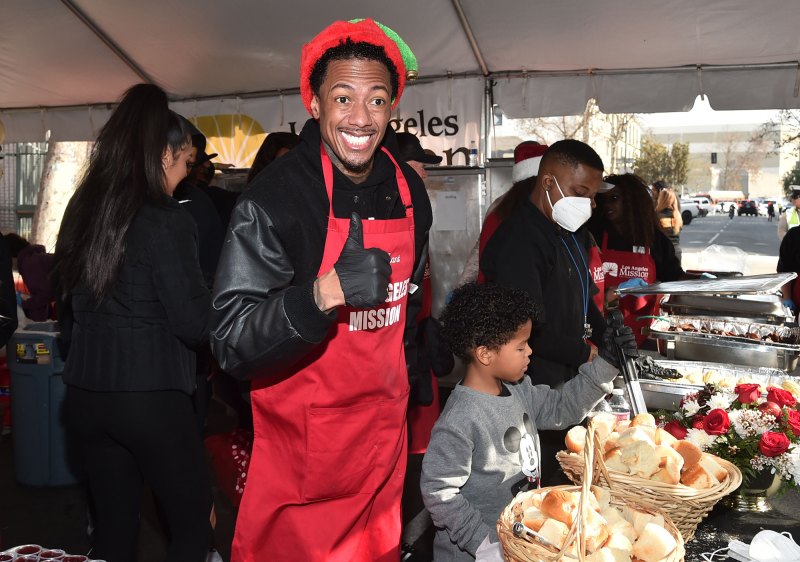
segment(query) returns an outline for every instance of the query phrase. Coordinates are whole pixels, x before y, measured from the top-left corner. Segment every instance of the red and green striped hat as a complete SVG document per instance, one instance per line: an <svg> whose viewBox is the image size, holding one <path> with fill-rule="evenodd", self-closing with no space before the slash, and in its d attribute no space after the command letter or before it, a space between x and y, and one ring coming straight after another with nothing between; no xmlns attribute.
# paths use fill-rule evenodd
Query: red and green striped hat
<svg viewBox="0 0 800 562"><path fill-rule="evenodd" d="M418 69L415 55L399 35L386 26L369 18L335 22L326 28L303 47L300 68L301 73L300 82L301 97L305 107L311 114L311 102L313 95L310 83L310 76L315 64L326 51L349 39L354 42L363 42L383 47L388 57L394 64L398 73L398 89L393 99L393 110L399 101L407 79L412 80L417 77Z"/></svg>

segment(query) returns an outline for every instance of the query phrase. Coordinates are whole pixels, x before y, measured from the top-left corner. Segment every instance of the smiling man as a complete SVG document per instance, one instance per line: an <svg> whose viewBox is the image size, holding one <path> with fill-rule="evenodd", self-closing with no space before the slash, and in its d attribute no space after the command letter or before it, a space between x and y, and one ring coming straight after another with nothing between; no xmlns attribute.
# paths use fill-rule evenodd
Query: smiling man
<svg viewBox="0 0 800 562"><path fill-rule="evenodd" d="M403 345L413 339L427 252L426 242L433 215L422 180L398 156L396 139L388 123L409 74L416 73L416 62L410 50L395 33L371 20L333 23L303 48L301 64L301 98L312 117L302 129L300 145L259 174L234 210L215 282L212 319L212 349L224 370L242 379L251 379L255 440L247 484L238 517L232 552L232 561L291 560L386 561L399 559L401 497L405 470L408 372Z"/></svg>
<svg viewBox="0 0 800 562"><path fill-rule="evenodd" d="M515 209L489 240L480 259L480 268L488 281L525 290L541 310L541 328L533 333L529 344L533 351L528 371L532 382L557 388L576 375L580 365L594 358L606 324L592 297L597 291L588 267L591 238L584 224L591 215L596 193L614 188L603 182L603 163L598 154L588 145L576 140L562 140L550 146L542 157L536 181L529 199ZM563 435L558 432L542 432L542 484L550 484L558 468L554 456L556 451L563 448Z"/></svg>

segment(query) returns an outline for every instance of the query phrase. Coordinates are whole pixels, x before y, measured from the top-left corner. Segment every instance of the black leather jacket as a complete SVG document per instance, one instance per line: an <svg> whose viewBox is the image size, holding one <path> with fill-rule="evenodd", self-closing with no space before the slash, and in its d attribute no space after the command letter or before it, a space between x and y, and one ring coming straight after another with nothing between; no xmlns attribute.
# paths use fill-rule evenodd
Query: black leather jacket
<svg viewBox="0 0 800 562"><path fill-rule="evenodd" d="M232 214L214 284L211 339L212 352L224 370L239 379L250 379L275 373L283 373L323 342L337 315L320 312L314 301L312 289L323 255L329 206L321 169L319 124L309 119L301 134L301 144L260 173L241 197ZM378 152L373 172L364 184L354 185L334 167L333 209L337 217L348 217L352 211L363 212L364 199L371 199L378 218L403 217L405 210L399 199L393 167L386 156ZM409 296L405 337L407 358L414 357L415 318L421 304L423 275L427 254L427 239L432 220L430 203L423 182L409 166L400 163L410 189L415 220L416 260L411 282L421 288ZM383 143L398 160L395 133L389 128Z"/></svg>

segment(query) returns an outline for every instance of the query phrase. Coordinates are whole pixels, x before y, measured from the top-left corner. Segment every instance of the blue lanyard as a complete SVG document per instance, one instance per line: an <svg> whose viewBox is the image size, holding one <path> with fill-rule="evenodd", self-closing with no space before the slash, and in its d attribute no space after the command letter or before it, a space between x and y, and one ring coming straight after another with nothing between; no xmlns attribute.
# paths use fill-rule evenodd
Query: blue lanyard
<svg viewBox="0 0 800 562"><path fill-rule="evenodd" d="M586 279L585 284L580 269L574 256L565 240L563 238L559 238L567 251L575 267L581 285L583 302L584 316L584 339L588 339L590 332L588 325L588 311L589 275L589 269L583 256L579 248L578 242L573 233L570 233L575 244L576 249L586 272Z"/></svg>

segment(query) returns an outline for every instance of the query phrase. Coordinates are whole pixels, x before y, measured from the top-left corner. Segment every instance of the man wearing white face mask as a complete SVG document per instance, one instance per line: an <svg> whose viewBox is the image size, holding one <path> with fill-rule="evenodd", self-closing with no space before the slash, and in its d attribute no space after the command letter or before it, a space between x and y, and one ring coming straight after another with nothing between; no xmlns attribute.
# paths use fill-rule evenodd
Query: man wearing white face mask
<svg viewBox="0 0 800 562"><path fill-rule="evenodd" d="M605 321L591 298L597 291L590 273L588 251L591 236L583 225L591 215L595 194L614 188L603 182L603 162L591 146L576 140L564 140L551 145L542 158L538 176L529 200L520 205L499 228L487 244L480 261L480 269L490 282L526 290L542 312L542 328L532 335L529 343L533 352L527 374L533 383L558 387L575 375L580 365L594 358L605 327ZM563 432L542 432L543 482L559 468L553 456L563 445Z"/></svg>

